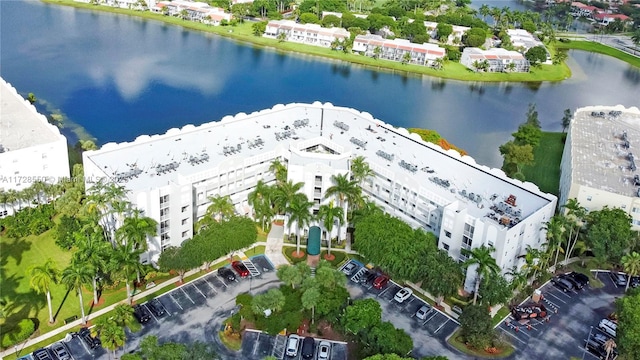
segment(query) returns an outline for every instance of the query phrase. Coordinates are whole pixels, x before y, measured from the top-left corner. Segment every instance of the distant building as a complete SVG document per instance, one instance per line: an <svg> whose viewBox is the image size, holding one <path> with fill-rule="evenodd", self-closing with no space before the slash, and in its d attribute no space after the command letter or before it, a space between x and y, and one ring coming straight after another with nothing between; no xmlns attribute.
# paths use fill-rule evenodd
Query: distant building
<svg viewBox="0 0 640 360"><path fill-rule="evenodd" d="M471 28L469 27L460 26L456 25L452 25L453 32L448 37L446 43L452 45L452 44L461 43L463 35ZM437 28L438 22L423 21L428 33L432 39L437 39Z"/></svg>
<svg viewBox="0 0 640 360"><path fill-rule="evenodd" d="M49 123L44 115L38 113L35 107L19 95L15 89L0 77L0 190L4 191L13 190L20 191L30 187L36 180L54 184L61 179L70 176L70 172L66 138L62 135L57 127Z"/></svg>
<svg viewBox="0 0 640 360"><path fill-rule="evenodd" d="M377 56L381 59L390 60L400 62L405 61L405 54L409 54L410 58L409 63L420 65L433 65L437 59L443 59L447 51L436 44L428 44L430 43L418 44L412 43L408 40L404 39L397 39L389 40L377 35L368 34L370 35L359 35L355 38L352 50L361 54L372 57Z"/></svg>
<svg viewBox="0 0 640 360"><path fill-rule="evenodd" d="M269 38L277 39L281 36L284 36L284 40L299 43L329 48L336 39L342 41L351 35L346 29L336 27L332 28L324 28L317 24L299 24L294 21L288 20L273 20L268 22L263 36Z"/></svg>
<svg viewBox="0 0 640 360"><path fill-rule="evenodd" d="M580 17L592 17L590 16L594 13L605 11L595 6L587 5L583 3L579 2L572 2L571 5L572 13L577 16Z"/></svg>
<svg viewBox="0 0 640 360"><path fill-rule="evenodd" d="M617 19L624 23L632 22L632 19L630 17L623 14L615 14L600 12L602 13L596 13L592 15L592 18L597 21L600 25L606 26L613 22Z"/></svg>
<svg viewBox="0 0 640 360"><path fill-rule="evenodd" d="M636 152L640 145L640 111L637 107L627 108L619 106L590 106L576 110L567 135L561 163L560 194L560 204L565 204L568 199L574 198L590 211L599 210L606 206L610 208L619 208L625 211L631 216L634 230L640 230L640 151Z"/></svg>
<svg viewBox="0 0 640 360"><path fill-rule="evenodd" d="M460 262L468 258L460 251L486 245L495 247L494 257L503 274L515 266L522 266L527 247L540 248L545 241L544 222L553 217L557 200L555 196L541 192L535 185L508 178L501 170L479 165L470 157L425 142L417 135L385 123L364 112L317 102L312 104L277 105L272 108L249 114L242 113L198 126L187 125L180 129L171 129L164 135L141 136L131 143L105 144L100 150L84 152L83 157L88 189L99 178L124 186L129 200L146 215L158 221L158 236L149 239L148 254L155 261L163 250L170 246L177 246L193 236L193 225L205 215L211 196L229 196L238 214L253 215L247 196L261 180L268 185L275 184L275 178L269 168L273 160L278 159L288 167L288 181L305 183L301 190L313 204L311 211L316 214L321 204L338 203L334 197L326 198L327 189L333 185L331 175L350 174L352 160L357 156L364 156L374 174L362 183L362 194L382 209L413 227L434 233L439 238L438 247ZM467 289L472 289L475 276L475 267L467 269ZM340 226L341 238L345 238L346 226ZM331 236L337 236L338 227L334 226Z"/></svg>
<svg viewBox="0 0 640 360"><path fill-rule="evenodd" d="M542 42L536 37L534 35L523 29L507 29L506 31L509 37L514 48L522 50L520 52L524 53L531 48L538 46L542 46L546 48Z"/></svg>
<svg viewBox="0 0 640 360"><path fill-rule="evenodd" d="M501 48L494 48L487 50L483 50L479 48L474 48L467 47L463 51L460 61L461 64L472 70L478 70L477 65L478 65L486 61L488 67L486 71L491 72L528 72L530 68L530 63L524 56L524 55L516 51L511 51Z"/></svg>
<svg viewBox="0 0 640 360"><path fill-rule="evenodd" d="M231 13L226 13L223 8L212 7L208 4L203 2L184 0L175 0L171 1L163 1L157 2L154 6L149 8L153 12L162 13L166 13L171 16L182 16L183 12L186 12L186 20L195 21L206 23L213 25L220 25L223 20L230 21L232 17Z"/></svg>

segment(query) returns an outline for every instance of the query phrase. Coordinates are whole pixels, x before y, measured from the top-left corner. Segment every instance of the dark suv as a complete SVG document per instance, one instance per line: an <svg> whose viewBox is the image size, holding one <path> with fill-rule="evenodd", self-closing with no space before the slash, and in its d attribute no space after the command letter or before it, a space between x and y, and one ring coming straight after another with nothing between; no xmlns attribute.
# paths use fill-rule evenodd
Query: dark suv
<svg viewBox="0 0 640 360"><path fill-rule="evenodd" d="M92 337L88 328L84 327L79 330L78 335L82 340L90 349L94 349L97 347L101 346L101 343L98 337Z"/></svg>
<svg viewBox="0 0 640 360"><path fill-rule="evenodd" d="M571 276L568 274L563 274L558 276L561 278L571 283L574 287L575 288L581 290L583 287L583 283L577 280L572 276Z"/></svg>
<svg viewBox="0 0 640 360"><path fill-rule="evenodd" d="M572 283L567 280L560 277L555 277L551 279L551 282L558 288L564 292L570 292L574 287L573 283Z"/></svg>
<svg viewBox="0 0 640 360"><path fill-rule="evenodd" d="M233 271L226 267L222 267L218 269L218 276L228 281L235 281L236 279L236 277Z"/></svg>
<svg viewBox="0 0 640 360"><path fill-rule="evenodd" d="M148 322L151 318L151 314L147 308L141 305L137 305L135 306L134 307L134 317L137 319L139 323L143 324Z"/></svg>
<svg viewBox="0 0 640 360"><path fill-rule="evenodd" d="M589 285L589 276L586 275L578 272L572 272L568 274L567 275L571 277L575 280L581 283L583 287L585 287Z"/></svg>
<svg viewBox="0 0 640 360"><path fill-rule="evenodd" d="M158 299L153 299L146 304L150 311L155 315L159 317L164 315L165 314L165 310L163 306Z"/></svg>
<svg viewBox="0 0 640 360"><path fill-rule="evenodd" d="M303 346L302 344L301 354L303 359L312 359L315 352L315 339L311 337L305 337L303 340Z"/></svg>

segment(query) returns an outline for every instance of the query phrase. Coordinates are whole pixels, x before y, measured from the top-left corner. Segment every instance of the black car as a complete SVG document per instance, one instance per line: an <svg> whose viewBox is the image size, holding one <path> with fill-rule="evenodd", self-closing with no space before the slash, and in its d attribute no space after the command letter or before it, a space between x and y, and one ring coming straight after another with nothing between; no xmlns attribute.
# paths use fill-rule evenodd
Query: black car
<svg viewBox="0 0 640 360"><path fill-rule="evenodd" d="M101 343L98 337L92 337L88 328L81 328L79 332L78 331L78 335L82 340L90 349L94 349L97 347L101 346Z"/></svg>
<svg viewBox="0 0 640 360"><path fill-rule="evenodd" d="M580 290L583 288L583 284L582 283L571 276L567 274L562 274L564 275L560 275L559 277L571 283L574 287L575 288Z"/></svg>
<svg viewBox="0 0 640 360"><path fill-rule="evenodd" d="M601 345L602 346L608 339L609 341L609 337L599 332L594 332L593 337L592 335L591 340Z"/></svg>
<svg viewBox="0 0 640 360"><path fill-rule="evenodd" d="M165 309L158 299L153 299L146 304L149 309L155 316L159 317L164 315L165 313Z"/></svg>
<svg viewBox="0 0 640 360"><path fill-rule="evenodd" d="M575 280L581 283L583 287L585 287L589 285L589 276L586 275L578 272L572 272L568 274L571 277Z"/></svg>
<svg viewBox="0 0 640 360"><path fill-rule="evenodd" d="M33 358L36 360L54 360L54 359L52 355L49 351L49 350L45 348L40 348L42 349L35 350L32 354Z"/></svg>
<svg viewBox="0 0 640 360"><path fill-rule="evenodd" d="M234 272L230 269L226 267L222 267L218 269L218 275L222 278L227 280L228 281L234 281L236 280L236 276Z"/></svg>
<svg viewBox="0 0 640 360"><path fill-rule="evenodd" d="M56 359L61 360L72 360L67 347L64 343L60 342L57 342L52 345L51 345L49 350L55 355Z"/></svg>
<svg viewBox="0 0 640 360"><path fill-rule="evenodd" d="M365 280L367 284L371 284L379 274L375 272L370 272L367 276Z"/></svg>
<svg viewBox="0 0 640 360"><path fill-rule="evenodd" d="M639 287L640 285L640 276L632 276L630 283L630 286L634 288Z"/></svg>
<svg viewBox="0 0 640 360"><path fill-rule="evenodd" d="M605 359L606 357L606 351L605 351L603 346L600 344L592 340L588 340L586 343L586 349L592 354L600 359Z"/></svg>
<svg viewBox="0 0 640 360"><path fill-rule="evenodd" d="M137 305L135 306L134 307L134 317L137 319L139 323L143 324L148 322L151 318L151 314L147 308L141 305Z"/></svg>
<svg viewBox="0 0 640 360"><path fill-rule="evenodd" d="M569 292L574 289L574 285L570 282L565 279L559 277L555 277L551 279L551 282L558 288L564 292Z"/></svg>
<svg viewBox="0 0 640 360"><path fill-rule="evenodd" d="M311 337L305 337L303 340L303 346L302 344L301 354L303 359L311 359L313 356L315 352L315 339Z"/></svg>

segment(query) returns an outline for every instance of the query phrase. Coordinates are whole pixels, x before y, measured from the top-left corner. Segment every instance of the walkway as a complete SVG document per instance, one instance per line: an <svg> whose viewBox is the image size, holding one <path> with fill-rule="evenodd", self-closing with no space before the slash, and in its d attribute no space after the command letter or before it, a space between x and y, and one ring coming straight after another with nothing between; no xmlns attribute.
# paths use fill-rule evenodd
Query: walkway
<svg viewBox="0 0 640 360"><path fill-rule="evenodd" d="M273 224L271 229L267 237L265 252L265 254L271 261L273 265L277 268L282 265L289 265L289 263L282 253L282 251L284 240L284 229L283 225L279 225Z"/></svg>

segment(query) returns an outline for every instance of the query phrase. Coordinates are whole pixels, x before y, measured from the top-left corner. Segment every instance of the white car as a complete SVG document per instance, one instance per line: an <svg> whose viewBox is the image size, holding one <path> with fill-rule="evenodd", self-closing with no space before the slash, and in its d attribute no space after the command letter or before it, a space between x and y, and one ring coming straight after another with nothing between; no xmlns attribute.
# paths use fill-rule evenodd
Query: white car
<svg viewBox="0 0 640 360"><path fill-rule="evenodd" d="M431 310L427 305L422 305L417 311L415 315L417 319L424 320Z"/></svg>
<svg viewBox="0 0 640 360"><path fill-rule="evenodd" d="M331 344L327 341L321 341L319 344L318 350L318 354L317 359L320 360L325 360L329 359L331 348Z"/></svg>
<svg viewBox="0 0 640 360"><path fill-rule="evenodd" d="M290 335L287 342L286 353L287 356L291 356L293 357L297 356L300 339L300 337L296 335Z"/></svg>
<svg viewBox="0 0 640 360"><path fill-rule="evenodd" d="M412 289L408 288L409 287L404 287L395 294L394 299L397 303L402 303L410 297L413 293Z"/></svg>

